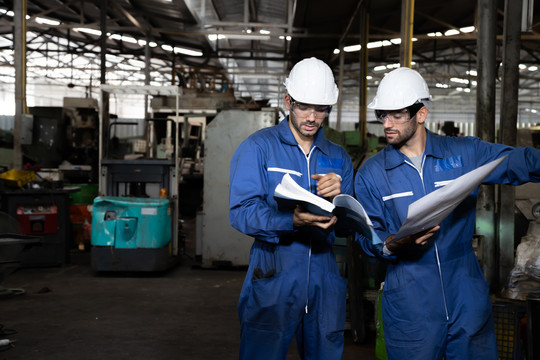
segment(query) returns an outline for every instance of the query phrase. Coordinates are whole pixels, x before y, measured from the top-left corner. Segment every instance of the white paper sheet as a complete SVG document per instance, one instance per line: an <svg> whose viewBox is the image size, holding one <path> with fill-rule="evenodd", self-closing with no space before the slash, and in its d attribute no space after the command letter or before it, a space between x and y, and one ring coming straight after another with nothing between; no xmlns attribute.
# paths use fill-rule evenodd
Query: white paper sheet
<svg viewBox="0 0 540 360"><path fill-rule="evenodd" d="M465 174L459 177L437 190L432 192L409 205L407 218L392 241L429 229L441 223L475 188L479 186L482 182L507 156L504 156Z"/></svg>

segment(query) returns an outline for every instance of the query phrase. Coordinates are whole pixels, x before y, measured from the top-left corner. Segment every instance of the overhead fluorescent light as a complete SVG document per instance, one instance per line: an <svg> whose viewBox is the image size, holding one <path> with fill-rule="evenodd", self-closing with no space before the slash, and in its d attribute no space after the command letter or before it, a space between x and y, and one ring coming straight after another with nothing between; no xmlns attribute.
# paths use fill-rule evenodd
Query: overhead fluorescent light
<svg viewBox="0 0 540 360"><path fill-rule="evenodd" d="M12 17L14 16L14 12L10 10L4 9L0 9L0 14L4 14L8 16Z"/></svg>
<svg viewBox="0 0 540 360"><path fill-rule="evenodd" d="M147 41L143 39L139 39L138 42L139 46L143 46L142 47L146 46L147 42ZM147 44L151 47L156 47L158 46L156 42L151 41Z"/></svg>
<svg viewBox="0 0 540 360"><path fill-rule="evenodd" d="M56 26L60 25L60 22L56 20L49 19L41 17L36 17L35 20L37 23L42 24L50 25L52 26Z"/></svg>
<svg viewBox="0 0 540 360"><path fill-rule="evenodd" d="M271 39L270 35L262 34L256 34L252 33L250 34L218 34L218 39L221 35L222 36L229 39L244 40L254 40L267 41Z"/></svg>
<svg viewBox="0 0 540 360"><path fill-rule="evenodd" d="M176 53L180 53L185 55L194 56L201 56L203 55L202 51L194 50L181 47L174 47L174 52Z"/></svg>
<svg viewBox="0 0 540 360"><path fill-rule="evenodd" d="M125 42L136 44L138 43L138 40L130 36L128 36L117 34L113 34L109 36L112 39Z"/></svg>
<svg viewBox="0 0 540 360"><path fill-rule="evenodd" d="M359 44L356 45L346 46L342 49L346 52L349 52L360 51L361 47L361 45Z"/></svg>
<svg viewBox="0 0 540 360"><path fill-rule="evenodd" d="M222 40L220 39L225 39L225 36L221 34L210 34L209 36L208 34L208 39L211 41Z"/></svg>
<svg viewBox="0 0 540 360"><path fill-rule="evenodd" d="M179 47L173 47L167 44L160 45L163 50L176 53L180 53L185 55L194 56L202 56L203 54L201 51Z"/></svg>
<svg viewBox="0 0 540 360"><path fill-rule="evenodd" d="M470 26L466 27L459 28L460 32L464 33L468 33L472 32L476 30L475 26Z"/></svg>
<svg viewBox="0 0 540 360"><path fill-rule="evenodd" d="M370 49L377 48L394 45L398 45L402 43L400 38L393 38L395 39L377 41L371 42L367 44L367 48ZM351 52L360 51L361 47L360 43L355 45L346 46L343 48L345 52ZM339 54L340 50L338 49L334 49L333 52L335 54ZM410 40L414 41L412 42L417 41L417 38L413 38Z"/></svg>
<svg viewBox="0 0 540 360"><path fill-rule="evenodd" d="M75 28L74 30L79 32L86 33L98 36L101 36L101 32L102 31L89 28Z"/></svg>
<svg viewBox="0 0 540 360"><path fill-rule="evenodd" d="M469 80L455 77L452 77L450 80L450 81L463 84L468 84L469 82Z"/></svg>
<svg viewBox="0 0 540 360"><path fill-rule="evenodd" d="M460 31L456 29L449 29L451 30L447 30L444 34L446 36L451 36L456 35L460 33Z"/></svg>

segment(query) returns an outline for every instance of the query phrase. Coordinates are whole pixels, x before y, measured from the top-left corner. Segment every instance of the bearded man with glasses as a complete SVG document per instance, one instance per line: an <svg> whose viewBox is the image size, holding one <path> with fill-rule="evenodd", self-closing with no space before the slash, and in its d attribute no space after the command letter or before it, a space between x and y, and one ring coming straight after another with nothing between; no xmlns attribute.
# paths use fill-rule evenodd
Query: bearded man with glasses
<svg viewBox="0 0 540 360"><path fill-rule="evenodd" d="M321 60L310 58L301 61L294 66L284 84L287 91L285 102L289 115L276 126L260 130L251 135L238 147L231 161L229 211L230 223L236 229L255 238L250 253L250 263L240 296L238 307L241 329L240 359L285 359L294 336L301 359L341 360L343 348L346 307L346 281L341 277L332 249L335 236L333 229L337 219L333 217L313 215L298 205L294 210L279 209L273 193L285 174L289 174L300 186L331 201L339 193L353 194L353 170L350 158L344 149L325 138L322 123L331 111L331 106L337 102L338 92L331 69Z"/></svg>
<svg viewBox="0 0 540 360"><path fill-rule="evenodd" d="M375 243L359 234L357 238L367 255L381 259L387 264L382 300L382 309L385 346L390 360L479 359L498 359L489 288L472 247L472 240L475 229L475 214L478 189L474 190L464 201L437 226L398 240L392 241L407 216L408 208L410 204L462 175L501 157L507 156L496 169L484 180L483 184L505 184L518 185L527 182L540 182L540 150L532 148L514 148L506 145L489 143L473 137L449 137L436 135L425 128L431 96L426 82L417 71L407 68L398 68L385 76L380 83L375 97L368 107L375 110L376 117L383 125L388 145L362 165L355 177L355 195L367 212L382 243Z"/></svg>

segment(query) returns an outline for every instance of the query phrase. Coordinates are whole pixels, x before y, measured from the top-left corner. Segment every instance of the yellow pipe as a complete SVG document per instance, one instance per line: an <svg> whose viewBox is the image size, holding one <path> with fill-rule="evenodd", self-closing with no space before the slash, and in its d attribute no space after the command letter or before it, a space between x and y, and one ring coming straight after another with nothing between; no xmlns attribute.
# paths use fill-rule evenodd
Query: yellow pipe
<svg viewBox="0 0 540 360"><path fill-rule="evenodd" d="M414 21L414 0L403 0L402 7L402 36L401 59L401 66L406 67L411 67L412 59L412 41Z"/></svg>

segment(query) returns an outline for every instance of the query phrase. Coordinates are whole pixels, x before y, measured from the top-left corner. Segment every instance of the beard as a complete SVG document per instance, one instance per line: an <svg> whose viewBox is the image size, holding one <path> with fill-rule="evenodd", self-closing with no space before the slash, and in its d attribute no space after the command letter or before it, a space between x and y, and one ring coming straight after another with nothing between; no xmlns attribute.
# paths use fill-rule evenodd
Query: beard
<svg viewBox="0 0 540 360"><path fill-rule="evenodd" d="M394 128L385 129L386 139L388 144L392 145L394 148L398 149L405 145L415 134L417 130L417 121L415 115L408 123L406 127L401 130ZM391 137L387 132L392 133Z"/></svg>
<svg viewBox="0 0 540 360"><path fill-rule="evenodd" d="M297 132L303 136L307 137L311 137L315 136L321 126L322 122L313 121L307 120L302 121L297 118L291 110L289 118L291 123L293 127ZM306 130L305 126L313 127L313 130Z"/></svg>

